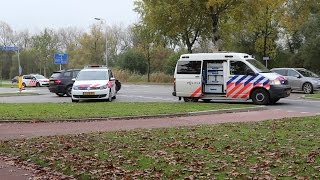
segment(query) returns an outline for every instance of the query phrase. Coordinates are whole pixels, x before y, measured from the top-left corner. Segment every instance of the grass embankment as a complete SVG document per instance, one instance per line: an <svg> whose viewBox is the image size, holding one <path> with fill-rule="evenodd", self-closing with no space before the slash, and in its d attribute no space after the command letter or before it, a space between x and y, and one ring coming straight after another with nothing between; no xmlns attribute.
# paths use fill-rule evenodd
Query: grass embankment
<svg viewBox="0 0 320 180"><path fill-rule="evenodd" d="M41 120L45 121L56 120L77 119L96 118L121 117L132 116L167 114L172 114L190 112L225 109L249 107L253 107L253 105L237 104L225 104L221 103L217 104L213 103L164 103L134 102L130 103L124 102L99 102L91 103L34 103L12 104L9 103L5 104L0 104L0 120Z"/></svg>
<svg viewBox="0 0 320 180"><path fill-rule="evenodd" d="M44 137L27 140L13 140L2 142L0 146L0 152L19 157L24 160L35 163L43 167L49 167L68 175L72 175L78 179L126 179L130 178L145 179L320 179L320 117L313 117L288 119L276 121L269 121L254 123L238 123L207 126L160 129L125 131L64 136Z"/></svg>
<svg viewBox="0 0 320 180"><path fill-rule="evenodd" d="M306 95L305 96L305 97L310 98L319 98L320 100L320 94L308 94Z"/></svg>
<svg viewBox="0 0 320 180"><path fill-rule="evenodd" d="M18 85L16 84L11 84L1 83L0 86L0 88L18 88Z"/></svg>
<svg viewBox="0 0 320 180"><path fill-rule="evenodd" d="M39 95L39 93L37 93L23 92L19 93L21 92L14 92L12 93L0 93L0 97L7 97L22 96L28 96L35 95Z"/></svg>

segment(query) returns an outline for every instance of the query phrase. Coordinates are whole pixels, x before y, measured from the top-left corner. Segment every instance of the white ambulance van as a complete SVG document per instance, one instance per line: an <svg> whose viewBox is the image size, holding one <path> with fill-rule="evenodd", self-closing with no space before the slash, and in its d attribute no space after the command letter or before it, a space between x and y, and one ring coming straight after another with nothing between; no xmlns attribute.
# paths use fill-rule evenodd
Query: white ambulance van
<svg viewBox="0 0 320 180"><path fill-rule="evenodd" d="M178 96L180 101L182 97L185 102L196 102L200 99L204 101L210 101L216 99L240 99L247 100L251 99L253 103L258 105L275 104L280 98L284 98L289 96L291 92L291 88L288 84L287 80L282 76L276 73L269 71L264 65L247 54L241 53L224 53L219 53L185 54L181 56L176 65L174 76L174 87L173 96Z"/></svg>

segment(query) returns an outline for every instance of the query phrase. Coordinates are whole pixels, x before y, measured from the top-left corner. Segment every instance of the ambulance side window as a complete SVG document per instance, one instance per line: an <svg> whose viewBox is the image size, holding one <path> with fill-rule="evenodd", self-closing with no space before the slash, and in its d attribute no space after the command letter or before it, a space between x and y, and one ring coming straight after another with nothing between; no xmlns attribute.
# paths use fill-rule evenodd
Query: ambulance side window
<svg viewBox="0 0 320 180"><path fill-rule="evenodd" d="M246 75L248 70L250 70L250 66L249 68L244 62L240 61L230 61L230 75Z"/></svg>
<svg viewBox="0 0 320 180"><path fill-rule="evenodd" d="M177 70L177 74L200 74L201 72L201 61L178 61Z"/></svg>

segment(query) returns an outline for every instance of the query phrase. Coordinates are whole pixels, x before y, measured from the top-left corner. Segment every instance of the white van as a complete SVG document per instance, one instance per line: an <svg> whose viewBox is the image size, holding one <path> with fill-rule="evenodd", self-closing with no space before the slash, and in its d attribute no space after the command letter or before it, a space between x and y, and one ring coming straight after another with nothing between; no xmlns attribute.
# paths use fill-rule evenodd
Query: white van
<svg viewBox="0 0 320 180"><path fill-rule="evenodd" d="M282 76L276 73L269 71L264 65L247 54L241 53L203 53L199 54L185 54L181 56L176 65L174 76L174 89L173 96L178 96L180 101L182 97L185 102L196 102L200 99L204 101L209 101L213 99L229 98L234 99L241 99L245 100L252 99L253 103L258 105L273 104L277 102L280 98L284 98L289 96L291 92L291 88L288 84L287 80Z"/></svg>

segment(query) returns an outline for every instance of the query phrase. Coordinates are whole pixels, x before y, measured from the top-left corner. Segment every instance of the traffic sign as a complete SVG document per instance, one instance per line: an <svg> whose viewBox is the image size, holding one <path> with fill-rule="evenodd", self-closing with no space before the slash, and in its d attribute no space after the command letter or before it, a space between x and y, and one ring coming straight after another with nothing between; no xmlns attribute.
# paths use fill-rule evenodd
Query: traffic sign
<svg viewBox="0 0 320 180"><path fill-rule="evenodd" d="M271 59L267 56L262 58L264 59L262 60L267 61Z"/></svg>
<svg viewBox="0 0 320 180"><path fill-rule="evenodd" d="M0 46L0 50L9 51L18 51L18 47L12 46Z"/></svg>
<svg viewBox="0 0 320 180"><path fill-rule="evenodd" d="M68 62L68 54L62 53L55 53L54 56L54 63L57 64L67 64Z"/></svg>

